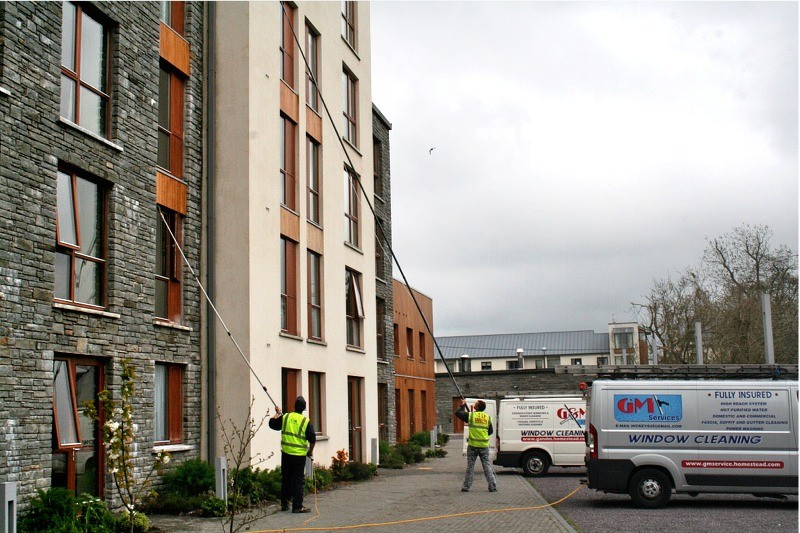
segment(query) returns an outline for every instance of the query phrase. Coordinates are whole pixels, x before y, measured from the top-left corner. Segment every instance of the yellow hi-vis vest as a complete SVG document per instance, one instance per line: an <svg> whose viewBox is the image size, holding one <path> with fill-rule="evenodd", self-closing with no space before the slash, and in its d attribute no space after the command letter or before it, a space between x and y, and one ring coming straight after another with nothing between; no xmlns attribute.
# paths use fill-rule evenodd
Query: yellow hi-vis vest
<svg viewBox="0 0 800 533"><path fill-rule="evenodd" d="M478 448L485 448L489 446L489 436L488 432L490 420L490 416L486 413L482 411L475 411L470 412L468 421L469 429L468 444L473 447Z"/></svg>
<svg viewBox="0 0 800 533"><path fill-rule="evenodd" d="M297 456L306 456L308 443L305 434L306 429L309 423L309 419L301 414L294 412L283 414L282 420L281 439L281 450L287 454Z"/></svg>

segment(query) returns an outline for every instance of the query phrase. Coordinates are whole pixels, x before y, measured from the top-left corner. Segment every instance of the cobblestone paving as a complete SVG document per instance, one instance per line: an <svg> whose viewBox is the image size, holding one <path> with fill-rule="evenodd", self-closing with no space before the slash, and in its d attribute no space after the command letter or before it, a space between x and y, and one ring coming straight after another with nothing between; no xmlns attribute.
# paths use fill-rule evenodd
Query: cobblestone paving
<svg viewBox="0 0 800 533"><path fill-rule="evenodd" d="M526 480L515 472L499 470L498 475L498 492L489 493L479 464L471 492L462 494L461 489L466 462L461 453L462 440L457 436L446 445L447 457L427 460L423 463L400 470L379 469L379 476L370 481L354 484L318 494L316 500L313 494L307 496L304 503L313 510L308 514L277 512L249 526L249 531L301 531L305 528L315 531L334 531L348 525L347 530L413 533L439 531L500 531L504 533L539 532L554 533L574 531ZM170 517L152 516L152 524L172 533L201 533L222 531L219 520L184 517Z"/></svg>

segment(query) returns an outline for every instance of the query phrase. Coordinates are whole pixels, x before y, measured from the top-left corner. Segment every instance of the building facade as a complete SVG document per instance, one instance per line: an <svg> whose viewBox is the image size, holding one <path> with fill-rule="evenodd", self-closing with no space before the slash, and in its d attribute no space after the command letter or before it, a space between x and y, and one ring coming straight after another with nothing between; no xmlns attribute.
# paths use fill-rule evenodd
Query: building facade
<svg viewBox="0 0 800 533"><path fill-rule="evenodd" d="M409 439L414 433L431 430L436 425L435 406L434 351L433 337L426 324L433 328L433 303L431 298L395 279L393 283L394 291L394 345L393 349L395 362L396 442L403 442Z"/></svg>
<svg viewBox="0 0 800 533"><path fill-rule="evenodd" d="M136 368L136 393L132 404L136 429L135 465L139 474L151 468L156 452L169 450L176 462L199 457L201 433L201 308L198 287L191 282L171 232L192 265L200 264L201 223L203 6L199 3L35 2L0 2L0 205L4 214L0 230L0 363L0 480L16 482L21 505L39 489L56 486L113 498L99 426L86 416L83 403L107 388L119 400L121 367L126 359Z"/></svg>
<svg viewBox="0 0 800 533"><path fill-rule="evenodd" d="M374 199L373 127L371 98L369 2L224 2L211 5L214 103L209 128L214 143L210 154L208 250L211 294L232 335L218 322L211 326L209 348L209 404L219 407L220 419L211 422L210 447L221 451L220 421L231 420L243 428L251 403L253 419L274 412L273 400L285 411L292 409L296 395L306 396L309 416L318 435L314 458L325 465L338 450L346 450L351 461L376 462L379 435L378 366L375 224L366 199ZM280 464L280 435L264 428L252 441L250 456L260 455L269 469ZM242 355L229 339L236 338Z"/></svg>

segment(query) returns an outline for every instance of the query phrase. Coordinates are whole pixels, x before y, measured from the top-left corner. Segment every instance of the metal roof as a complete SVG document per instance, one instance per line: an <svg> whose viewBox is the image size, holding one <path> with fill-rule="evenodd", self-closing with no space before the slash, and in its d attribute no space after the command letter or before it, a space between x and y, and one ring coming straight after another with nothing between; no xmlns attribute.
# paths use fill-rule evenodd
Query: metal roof
<svg viewBox="0 0 800 533"><path fill-rule="evenodd" d="M609 333L599 333L589 330L582 331L528 333L435 337L445 359L459 359L462 354L467 354L472 358L500 358L517 357L516 349L523 348L525 356L589 354L610 354Z"/></svg>

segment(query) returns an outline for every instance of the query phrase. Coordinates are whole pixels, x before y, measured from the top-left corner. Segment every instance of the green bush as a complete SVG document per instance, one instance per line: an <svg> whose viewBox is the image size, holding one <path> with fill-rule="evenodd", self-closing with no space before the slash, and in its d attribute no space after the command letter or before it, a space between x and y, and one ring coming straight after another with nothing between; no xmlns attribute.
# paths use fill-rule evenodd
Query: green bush
<svg viewBox="0 0 800 533"><path fill-rule="evenodd" d="M150 522L148 517L143 512L133 512L133 533L146 533L150 528ZM131 529L131 513L124 512L117 518L116 525L116 529L117 533L129 533Z"/></svg>
<svg viewBox="0 0 800 533"><path fill-rule="evenodd" d="M76 502L74 495L69 489L55 487L45 490L38 489L37 496L31 499L28 511L19 521L19 528L21 533L31 532L40 533L62 531L69 533L80 530L75 522Z"/></svg>
<svg viewBox="0 0 800 533"><path fill-rule="evenodd" d="M265 500L270 500L274 501L280 499L282 479L282 475L280 467L273 470L256 470L256 478L260 486L260 493L262 501Z"/></svg>
<svg viewBox="0 0 800 533"><path fill-rule="evenodd" d="M227 511L225 500L210 496L202 501L200 505L200 512L203 517L224 517Z"/></svg>
<svg viewBox="0 0 800 533"><path fill-rule="evenodd" d="M333 483L333 474L331 470L314 466L314 478L305 478L305 487L306 493L313 493L315 486L318 492L329 488Z"/></svg>
<svg viewBox="0 0 800 533"><path fill-rule="evenodd" d="M417 444L421 447L430 447L430 432L418 432L413 434L409 440L409 441Z"/></svg>
<svg viewBox="0 0 800 533"><path fill-rule="evenodd" d="M449 442L450 436L449 434L443 432L438 434L437 439L437 444L441 446L445 445Z"/></svg>
<svg viewBox="0 0 800 533"><path fill-rule="evenodd" d="M396 469L401 469L405 466L405 461L402 455L386 441L381 441L379 444L379 457L380 467Z"/></svg>
<svg viewBox="0 0 800 533"><path fill-rule="evenodd" d="M420 445L410 441L398 444L396 447L397 450L404 459L404 462L410 464L418 463L424 461L425 456L421 449Z"/></svg>
<svg viewBox="0 0 800 533"><path fill-rule="evenodd" d="M444 457L448 454L447 453L444 449L440 448L432 448L434 449L429 449L425 452L425 456L429 458L440 458Z"/></svg>
<svg viewBox="0 0 800 533"><path fill-rule="evenodd" d="M347 464L346 469L349 479L356 481L360 481L369 479L376 475L377 469L376 465L369 463L353 462Z"/></svg>
<svg viewBox="0 0 800 533"><path fill-rule="evenodd" d="M76 521L80 531L95 533L114 533L115 525L115 517L108 508L107 503L99 498L86 494L82 494L76 501Z"/></svg>
<svg viewBox="0 0 800 533"><path fill-rule="evenodd" d="M174 515L188 513L197 510L204 499L204 496L191 496L170 492L163 492L159 493L154 491L144 497L140 505L140 509L147 513L156 514L170 514Z"/></svg>
<svg viewBox="0 0 800 533"><path fill-rule="evenodd" d="M215 471L213 467L205 461L199 459L195 459L184 462L163 476L163 480L167 491L188 496L197 496L215 489Z"/></svg>

